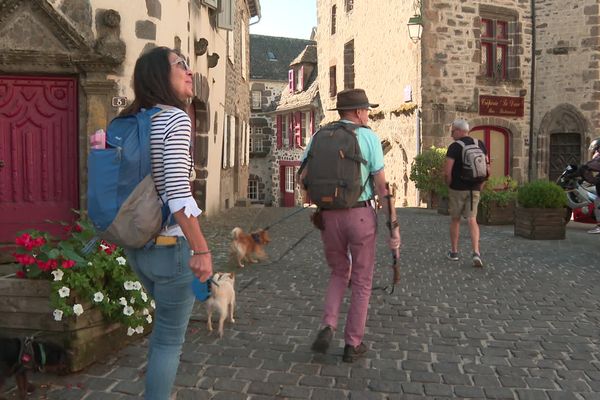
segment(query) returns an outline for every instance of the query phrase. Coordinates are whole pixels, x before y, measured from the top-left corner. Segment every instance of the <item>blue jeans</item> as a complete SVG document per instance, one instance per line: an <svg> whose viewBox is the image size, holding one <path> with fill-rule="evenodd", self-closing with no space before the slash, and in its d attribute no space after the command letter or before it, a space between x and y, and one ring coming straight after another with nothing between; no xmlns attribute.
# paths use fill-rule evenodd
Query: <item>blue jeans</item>
<svg viewBox="0 0 600 400"><path fill-rule="evenodd" d="M185 339L185 335L195 299L191 286L194 276L188 266L190 255L190 250L186 238L178 238L177 244L172 246L155 246L148 249L126 249L127 260L147 291L155 299L156 307L154 314L154 324L149 347L145 386L145 400L168 400L171 392L180 360L181 349Z"/></svg>

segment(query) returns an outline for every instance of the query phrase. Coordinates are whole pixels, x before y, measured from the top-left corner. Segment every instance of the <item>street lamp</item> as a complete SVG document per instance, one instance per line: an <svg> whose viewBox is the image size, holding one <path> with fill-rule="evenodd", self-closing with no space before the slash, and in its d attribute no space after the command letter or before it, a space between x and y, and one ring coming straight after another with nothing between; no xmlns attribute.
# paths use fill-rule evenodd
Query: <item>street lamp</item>
<svg viewBox="0 0 600 400"><path fill-rule="evenodd" d="M414 8L415 14L409 18L407 25L410 39L415 43L421 39L423 29L422 6L422 0L414 0Z"/></svg>
<svg viewBox="0 0 600 400"><path fill-rule="evenodd" d="M415 43L421 39L423 28L423 20L421 15L416 14L409 18L408 24L407 22L409 36L411 40Z"/></svg>

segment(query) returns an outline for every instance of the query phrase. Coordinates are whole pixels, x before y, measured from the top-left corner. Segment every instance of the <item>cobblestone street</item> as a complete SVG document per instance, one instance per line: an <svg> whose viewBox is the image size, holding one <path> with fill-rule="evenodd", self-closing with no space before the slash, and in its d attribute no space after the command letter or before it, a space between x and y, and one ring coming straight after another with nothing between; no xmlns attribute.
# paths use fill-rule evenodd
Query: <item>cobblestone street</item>
<svg viewBox="0 0 600 400"><path fill-rule="evenodd" d="M207 335L206 316L202 304L197 304L190 326L176 383L176 400L301 398L306 399L413 399L458 398L515 399L525 400L600 399L600 235L585 234L589 227L570 222L565 241L533 241L513 236L513 226L481 226L481 245L485 269L471 267L470 246L466 225L461 226L461 260L457 263L444 258L449 249L448 218L426 209L404 208L398 211L402 231L401 282L392 296L376 290L372 297L365 341L369 349L366 357L352 364L342 363L343 335L340 328L327 355L314 354L309 348L318 330L328 270L324 262L319 234L308 221L309 210L304 210L270 228L269 260L236 271L238 304L235 324L226 323L224 339ZM141 397L148 337L78 373L61 377L50 374L34 374L31 379L40 388L29 399L122 400ZM232 227L255 228L269 226L295 210L280 208L236 208L201 223L213 250L215 271L234 270L227 258ZM392 259L385 245L386 230L380 218L377 265L374 286L386 285L391 277L389 265ZM17 399L12 378L8 381L6 398Z"/></svg>

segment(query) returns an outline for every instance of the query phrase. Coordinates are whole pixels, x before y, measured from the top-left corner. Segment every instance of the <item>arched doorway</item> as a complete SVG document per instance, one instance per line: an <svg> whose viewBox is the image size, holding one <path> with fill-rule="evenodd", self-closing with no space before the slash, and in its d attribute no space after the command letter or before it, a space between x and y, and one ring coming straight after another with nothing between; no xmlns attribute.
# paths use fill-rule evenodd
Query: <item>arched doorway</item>
<svg viewBox="0 0 600 400"><path fill-rule="evenodd" d="M486 147L490 161L490 176L495 177L510 176L510 134L506 129L495 126L476 126L470 131L469 135L482 141Z"/></svg>
<svg viewBox="0 0 600 400"><path fill-rule="evenodd" d="M577 133L554 133L550 135L549 164L549 179L554 182L562 173L568 164L579 164L581 160L581 134Z"/></svg>

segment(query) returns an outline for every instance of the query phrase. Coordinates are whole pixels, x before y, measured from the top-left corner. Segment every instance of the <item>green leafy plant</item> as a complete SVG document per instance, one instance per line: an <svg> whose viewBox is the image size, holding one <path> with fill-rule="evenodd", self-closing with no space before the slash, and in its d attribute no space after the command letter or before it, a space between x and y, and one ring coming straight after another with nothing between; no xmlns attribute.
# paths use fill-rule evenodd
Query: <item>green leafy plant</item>
<svg viewBox="0 0 600 400"><path fill-rule="evenodd" d="M553 182L545 180L534 180L519 187L517 199L519 206L526 208L561 208L566 206L566 197L563 189Z"/></svg>
<svg viewBox="0 0 600 400"><path fill-rule="evenodd" d="M30 230L19 235L15 241L18 247L13 256L20 267L15 276L24 279L43 279L51 281L51 291L50 302L53 309L53 316L56 322L71 316L79 317L91 308L98 308L109 322L120 322L128 326L128 335L144 332L144 325L152 323L151 309L155 302L146 294L136 276L128 265L122 249L112 244L102 241L96 243L90 252L86 253L82 250L94 235L93 227L90 221L82 219L73 226L63 225L68 234L68 239L60 240L45 232Z"/></svg>
<svg viewBox="0 0 600 400"><path fill-rule="evenodd" d="M484 208L489 206L493 203L501 207L504 207L516 201L517 195L518 183L509 176L503 176L501 177L491 177L484 185L480 193L480 203Z"/></svg>
<svg viewBox="0 0 600 400"><path fill-rule="evenodd" d="M446 156L446 149L432 146L430 149L425 150L414 158L411 168L409 179L414 182L417 189L427 192L434 192L441 196L448 196L448 191L444 176L444 167Z"/></svg>

